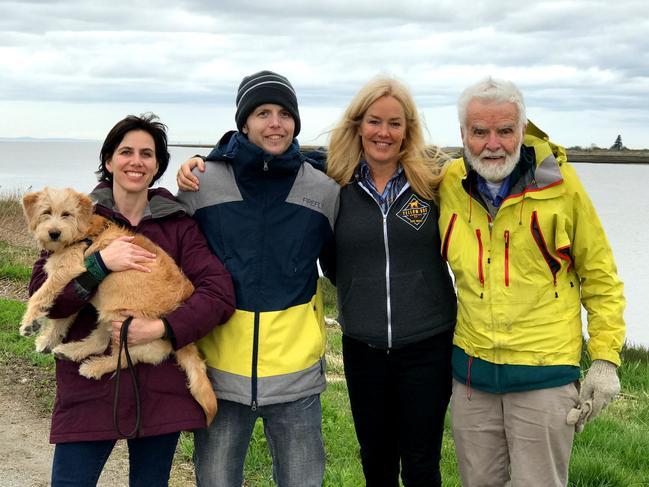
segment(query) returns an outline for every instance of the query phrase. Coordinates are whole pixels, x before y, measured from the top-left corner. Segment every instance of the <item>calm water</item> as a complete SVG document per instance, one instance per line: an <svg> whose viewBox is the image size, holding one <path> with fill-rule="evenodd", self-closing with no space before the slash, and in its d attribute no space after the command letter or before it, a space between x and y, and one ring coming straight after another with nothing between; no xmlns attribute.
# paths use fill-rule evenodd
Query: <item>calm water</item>
<svg viewBox="0 0 649 487"><path fill-rule="evenodd" d="M646 297L649 292L649 261L644 254L649 238L649 227L645 222L649 213L649 200L646 196L645 182L649 179L649 165L581 164L575 166L597 209L613 248L620 275L625 284L625 292L628 303L625 315L628 330L626 339L633 343L649 346L649 301ZM97 166L101 142L0 142L0 193L17 190L21 192L27 189L38 190L45 186L64 187L69 186L81 191L89 192L96 183L93 172ZM209 149L181 148L170 148L171 158L169 169L160 184L176 193L175 174L177 167L186 159L196 153L206 153Z"/></svg>
<svg viewBox="0 0 649 487"><path fill-rule="evenodd" d="M99 154L102 142L98 141L79 142L61 141L40 141L32 142L12 141L8 142L0 141L0 194L9 191L39 190L46 186L59 187L70 187L88 193L97 183L94 173L99 164ZM171 158L169 167L159 184L175 193L177 189L175 178L176 169L188 158L195 154L208 152L208 149L169 147Z"/></svg>

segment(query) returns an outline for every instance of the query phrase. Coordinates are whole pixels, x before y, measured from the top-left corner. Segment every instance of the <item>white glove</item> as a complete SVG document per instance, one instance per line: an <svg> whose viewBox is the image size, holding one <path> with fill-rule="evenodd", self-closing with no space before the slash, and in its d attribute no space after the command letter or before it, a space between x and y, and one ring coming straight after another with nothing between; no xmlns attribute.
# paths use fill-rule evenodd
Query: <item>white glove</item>
<svg viewBox="0 0 649 487"><path fill-rule="evenodd" d="M579 398L579 405L568 413L567 420L567 424L574 424L577 432L582 431L585 423L593 420L615 397L620 391L620 385L616 370L617 368L613 363L603 360L594 360L582 383Z"/></svg>

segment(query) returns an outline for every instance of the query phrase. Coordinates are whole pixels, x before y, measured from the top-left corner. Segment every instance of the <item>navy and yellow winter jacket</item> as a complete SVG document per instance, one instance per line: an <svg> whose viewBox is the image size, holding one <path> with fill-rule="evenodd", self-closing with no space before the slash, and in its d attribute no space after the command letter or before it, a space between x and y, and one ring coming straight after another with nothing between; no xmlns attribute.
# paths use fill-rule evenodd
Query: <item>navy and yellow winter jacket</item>
<svg viewBox="0 0 649 487"><path fill-rule="evenodd" d="M333 228L338 205L339 186L322 172L314 168L300 151L296 140L282 156L271 156L238 132L228 136L208 155L205 173L196 173L200 180L200 191L179 193L179 199L198 222L212 250L222 261L231 274L235 285L237 309L231 319L199 342L199 347L205 356L219 398L254 406L292 401L323 391L325 386L324 367L325 336L322 300L318 285L317 260L322 253L333 250Z"/></svg>

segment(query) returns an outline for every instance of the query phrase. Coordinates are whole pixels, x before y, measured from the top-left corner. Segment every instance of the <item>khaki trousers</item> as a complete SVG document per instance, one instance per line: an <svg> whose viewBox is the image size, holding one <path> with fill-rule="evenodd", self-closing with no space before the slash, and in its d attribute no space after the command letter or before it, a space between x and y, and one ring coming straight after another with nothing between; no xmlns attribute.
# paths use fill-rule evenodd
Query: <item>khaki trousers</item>
<svg viewBox="0 0 649 487"><path fill-rule="evenodd" d="M574 383L563 386L530 391L499 394L494 394L472 389L469 398L467 386L453 379L451 404L452 412L452 428L461 480L464 487L541 487L566 486L568 478L568 470L574 435L574 426L566 423L567 413L578 404L578 392Z"/></svg>

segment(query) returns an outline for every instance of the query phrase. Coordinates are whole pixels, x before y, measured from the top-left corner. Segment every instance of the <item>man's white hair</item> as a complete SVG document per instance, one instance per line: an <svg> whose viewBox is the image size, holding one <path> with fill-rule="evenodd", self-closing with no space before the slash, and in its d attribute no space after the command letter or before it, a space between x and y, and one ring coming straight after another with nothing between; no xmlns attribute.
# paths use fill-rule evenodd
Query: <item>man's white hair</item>
<svg viewBox="0 0 649 487"><path fill-rule="evenodd" d="M485 101L492 101L498 103L512 102L518 107L518 128L524 127L527 122L525 105L523 95L513 82L505 80L496 79L489 76L466 88L460 96L458 102L458 115L460 124L466 133L467 125L467 108L471 100L475 98Z"/></svg>

